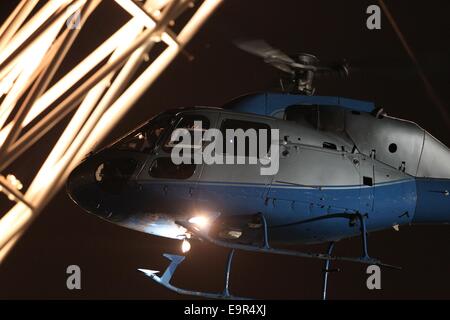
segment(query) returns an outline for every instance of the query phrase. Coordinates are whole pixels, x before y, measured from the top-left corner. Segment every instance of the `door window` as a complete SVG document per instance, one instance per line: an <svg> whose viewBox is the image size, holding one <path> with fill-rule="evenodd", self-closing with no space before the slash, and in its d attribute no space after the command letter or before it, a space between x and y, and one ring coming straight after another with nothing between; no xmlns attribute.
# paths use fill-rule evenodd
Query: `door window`
<svg viewBox="0 0 450 320"><path fill-rule="evenodd" d="M174 164L170 157L164 157L162 158L158 158L153 161L149 169L149 173L151 177L155 178L164 179L188 179L194 174L196 166L195 164L185 164L183 163L178 165Z"/></svg>
<svg viewBox="0 0 450 320"><path fill-rule="evenodd" d="M266 136L267 141L266 142L267 150L265 150L265 155L269 152L271 144L271 135L270 126L264 123L260 123L256 122L246 121L235 119L224 119L221 126L221 130L224 140L223 153L231 155L231 152L226 150L234 150L234 155L238 155L238 139L235 135L232 139L227 139L226 131L229 129L236 130L241 129L245 132L250 129L255 130L256 134L256 146L250 146L250 134L245 135L245 157L250 157L250 149L256 150L256 156L258 157L260 154L259 149L260 143L260 139L259 130L266 130L267 135Z"/></svg>

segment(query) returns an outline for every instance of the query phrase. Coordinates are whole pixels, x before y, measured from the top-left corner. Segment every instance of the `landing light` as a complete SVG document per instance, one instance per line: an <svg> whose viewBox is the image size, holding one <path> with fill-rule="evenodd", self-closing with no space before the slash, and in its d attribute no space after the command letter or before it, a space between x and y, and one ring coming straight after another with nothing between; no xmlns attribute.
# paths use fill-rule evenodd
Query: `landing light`
<svg viewBox="0 0 450 320"><path fill-rule="evenodd" d="M204 228L208 226L209 225L209 221L208 217L204 216L194 216L188 220L189 223L194 224L200 228Z"/></svg>
<svg viewBox="0 0 450 320"><path fill-rule="evenodd" d="M191 249L191 245L188 240L184 239L182 242L181 249L183 253L187 253Z"/></svg>

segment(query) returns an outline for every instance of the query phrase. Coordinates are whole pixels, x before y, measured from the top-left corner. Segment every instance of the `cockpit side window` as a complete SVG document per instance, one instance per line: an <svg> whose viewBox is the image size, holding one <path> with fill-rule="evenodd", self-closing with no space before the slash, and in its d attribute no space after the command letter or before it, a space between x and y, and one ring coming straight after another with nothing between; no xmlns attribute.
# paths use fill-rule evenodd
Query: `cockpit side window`
<svg viewBox="0 0 450 320"><path fill-rule="evenodd" d="M227 137L227 130L233 130L233 133L240 129L243 130L244 134L250 132L247 130L251 130L256 133L257 142L255 146L257 158L261 154L265 154L269 153L270 148L271 144L271 130L270 126L264 123L234 119L223 119L220 129L224 138L223 152L228 155L238 155L238 140L236 136L233 136L229 141L224 137ZM263 130L267 133L266 138L267 140L265 145L267 149L260 153L260 141L259 130ZM250 157L251 155L250 137L246 136L244 141L245 145L244 149L245 157Z"/></svg>
<svg viewBox="0 0 450 320"><path fill-rule="evenodd" d="M131 151L147 153L153 150L153 149L157 144L160 139L170 126L173 115L166 114L158 117L152 120L147 124L137 130L124 139L119 143L117 148L120 150L124 150Z"/></svg>
<svg viewBox="0 0 450 320"><path fill-rule="evenodd" d="M161 157L163 158L158 158L153 161L149 169L149 173L151 177L159 179L187 179L191 177L194 173L196 168L196 164L185 164L183 163L178 165L174 164L170 157Z"/></svg>
<svg viewBox="0 0 450 320"><path fill-rule="evenodd" d="M191 143L188 147L192 148L196 148L196 142L194 136L196 131L203 136L203 132L210 128L210 122L208 118L204 116L196 114L186 114L188 115L183 115L176 121L177 123L174 131L178 129L187 129L191 136L191 140L190 138ZM165 139L163 146L163 150L168 153L170 153L173 147L180 142L175 142L171 140L172 133L170 133Z"/></svg>

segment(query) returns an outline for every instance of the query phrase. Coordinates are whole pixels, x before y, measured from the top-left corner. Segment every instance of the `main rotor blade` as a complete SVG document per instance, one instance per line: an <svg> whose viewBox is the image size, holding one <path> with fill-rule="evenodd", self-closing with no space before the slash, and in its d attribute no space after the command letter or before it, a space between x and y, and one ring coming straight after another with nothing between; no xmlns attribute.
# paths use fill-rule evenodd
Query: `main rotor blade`
<svg viewBox="0 0 450 320"><path fill-rule="evenodd" d="M292 64L296 62L287 55L280 50L272 47L268 43L263 40L241 40L235 42L238 47L243 50L249 53L253 54L262 58L266 60L282 62L286 64Z"/></svg>
<svg viewBox="0 0 450 320"><path fill-rule="evenodd" d="M288 73L292 75L295 74L294 68L296 64L294 60L280 50L272 47L268 43L263 40L241 40L239 41L235 41L236 46L242 50L262 58L265 62L282 71Z"/></svg>

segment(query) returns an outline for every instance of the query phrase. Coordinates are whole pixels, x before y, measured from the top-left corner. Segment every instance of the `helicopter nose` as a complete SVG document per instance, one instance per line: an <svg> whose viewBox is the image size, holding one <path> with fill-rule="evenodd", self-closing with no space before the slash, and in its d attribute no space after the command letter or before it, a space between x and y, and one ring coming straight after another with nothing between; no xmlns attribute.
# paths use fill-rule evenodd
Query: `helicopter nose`
<svg viewBox="0 0 450 320"><path fill-rule="evenodd" d="M87 160L76 167L70 174L66 184L66 189L69 196L75 203L86 211L93 214L102 215L103 212L99 210L100 207L99 196L101 192L98 183L95 169L93 169L92 164Z"/></svg>
<svg viewBox="0 0 450 320"><path fill-rule="evenodd" d="M99 156L93 156L87 159L75 168L71 173L67 181L67 192L72 200L83 209L88 212L109 220L113 220L120 217L120 213L126 211L128 207L125 200L127 193L127 186L132 176L138 165L138 161L129 157L110 158L107 153Z"/></svg>

